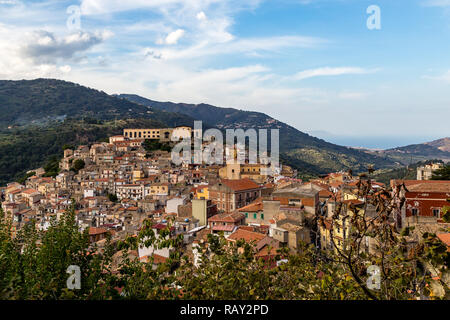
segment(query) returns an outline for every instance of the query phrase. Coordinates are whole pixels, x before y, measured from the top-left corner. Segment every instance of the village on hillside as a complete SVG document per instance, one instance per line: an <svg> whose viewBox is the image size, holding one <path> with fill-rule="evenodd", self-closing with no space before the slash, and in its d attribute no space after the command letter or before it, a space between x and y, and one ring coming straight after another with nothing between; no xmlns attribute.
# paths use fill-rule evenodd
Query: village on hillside
<svg viewBox="0 0 450 320"><path fill-rule="evenodd" d="M28 223L34 222L39 230L47 231L53 219L60 220L75 203L76 218L80 231L88 230L91 243L103 250L108 233L113 241L123 240L128 236L137 235L145 220L150 220L157 235L159 230L170 229L170 237L183 236L185 253L196 260L196 245L205 242L208 234L223 234L229 243L241 240L254 244L255 256L278 263L272 259L278 248L287 248L294 253L300 250L300 243L312 244L321 250L334 250L344 248L350 232L348 218L350 207L365 211L367 217L376 214L376 208L363 205L366 199L357 196L358 178L349 172L333 172L307 182L297 179L297 172L288 166L282 165L271 174L264 174L267 164L251 164L197 165L186 163L178 167L171 162L171 152L161 150L147 151L143 145L147 140L170 142L174 135L185 136L194 135L190 127L170 129L125 129L123 135L109 137L109 143L105 142L65 149L56 177L46 177L44 168L32 169L33 175L28 177L24 183L13 182L1 189L2 209L12 223L15 233ZM432 171L440 166L429 166L418 169L418 180L391 181L391 186L372 181L371 188L375 190L390 186L393 193L398 185L403 184L408 188L402 194L406 201L398 218L389 217L399 230L408 226L415 226L415 233L409 238L414 242L421 232L434 232L450 249L449 224L443 221L444 211L450 198L450 181L440 181L430 180ZM167 260L172 248L163 248L140 246L138 250L129 253L141 261L152 261L156 265ZM333 228L331 222L338 202L344 204L339 217ZM363 250L374 250L371 238L366 238ZM82 163L81 168L74 169L75 162Z"/></svg>

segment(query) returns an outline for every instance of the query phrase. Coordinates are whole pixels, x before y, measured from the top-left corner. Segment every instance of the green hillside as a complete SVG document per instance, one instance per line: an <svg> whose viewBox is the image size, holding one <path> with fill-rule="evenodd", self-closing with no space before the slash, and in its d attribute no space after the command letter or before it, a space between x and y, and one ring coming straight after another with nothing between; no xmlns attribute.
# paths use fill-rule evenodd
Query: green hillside
<svg viewBox="0 0 450 320"><path fill-rule="evenodd" d="M364 171L370 163L377 168L393 167L395 162L385 156L372 155L362 151L333 144L311 136L262 113L238 110L233 108L221 108L206 104L200 104L196 105L179 103L153 101L136 95L127 95L123 94L118 97L143 105L170 112L175 112L189 116L220 129L234 129L238 128L247 129L251 128L260 129L280 128L280 146L281 158L289 164L306 173L316 174L329 173L330 171L347 170L351 168L356 171Z"/></svg>
<svg viewBox="0 0 450 320"><path fill-rule="evenodd" d="M203 121L204 128L215 127L221 129L280 129L280 142L281 160L299 170L302 176L316 175L335 171L352 169L356 172L365 170L369 164L374 165L375 169L386 169L395 167L396 158L388 153L373 154L369 152L336 145L311 136L262 113L238 110L233 108L221 108L206 104L195 105L153 101L134 95L112 96L100 91L69 82L50 79L38 79L29 81L0 81L0 137L0 183L4 184L30 170L42 165L54 155L61 155L62 151L61 147L65 144L91 143L112 134L120 134L125 127L171 127L185 125L192 126L194 119Z"/></svg>
<svg viewBox="0 0 450 320"><path fill-rule="evenodd" d="M39 79L28 81L0 81L0 185L4 185L12 180L22 176L26 171L42 166L53 156L62 156L62 146L66 144L78 145L91 143L115 134L121 134L124 128L137 127L170 127L178 125L193 125L193 119L187 116L150 108L108 95L106 93L68 82L49 79Z"/></svg>
<svg viewBox="0 0 450 320"><path fill-rule="evenodd" d="M85 87L74 83L51 79L35 79L37 80L8 81L0 80L0 123L1 127L36 125L43 125L56 120L89 118L103 120L142 118L158 120L170 126L179 125L192 125L192 119L183 115L166 112L136 104L126 100L118 99L103 92Z"/></svg>
<svg viewBox="0 0 450 320"><path fill-rule="evenodd" d="M29 126L22 128L17 128L10 130L6 129L0 130L0 185L4 185L23 176L28 170L35 169L44 165L47 161L55 156L61 158L63 154L63 146L67 144L75 146L92 143L96 141L107 141L108 136L121 134L124 128L135 127L160 127L164 125L161 122L149 119L130 119L128 120L109 121L75 120L66 120L62 122L54 122L50 123L46 126Z"/></svg>

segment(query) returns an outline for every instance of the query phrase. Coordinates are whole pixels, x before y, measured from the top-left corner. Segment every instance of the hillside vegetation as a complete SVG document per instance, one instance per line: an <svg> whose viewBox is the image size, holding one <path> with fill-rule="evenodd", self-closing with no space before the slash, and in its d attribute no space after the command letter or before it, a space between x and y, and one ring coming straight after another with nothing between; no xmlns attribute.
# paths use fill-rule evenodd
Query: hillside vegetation
<svg viewBox="0 0 450 320"><path fill-rule="evenodd" d="M92 143L96 141L106 141L109 136L123 133L123 128L134 127L160 127L164 125L161 122L150 119L128 119L130 120L106 121L100 121L96 122L85 120L66 120L63 122L53 122L46 126L31 126L9 130L7 129L0 130L0 185L19 179L29 170L35 169L42 166L55 157L61 158L63 154L63 145L71 145L75 146Z"/></svg>
<svg viewBox="0 0 450 320"><path fill-rule="evenodd" d="M43 165L51 158L62 154L62 146L68 144L78 145L91 143L112 134L120 134L124 128L139 127L172 127L185 125L192 126L194 120L202 120L204 129L211 127L222 129L280 129L280 153L281 160L299 170L300 176L313 176L333 171L353 169L356 173L365 170L368 165L373 165L375 169L388 169L397 167L405 162L398 159L400 153L404 159L404 154L411 155L408 151L400 150L378 153L372 153L332 144L304 133L263 113L239 110L232 108L221 108L206 104L199 105L154 101L134 95L124 95L114 96L70 82L50 79L38 79L29 81L0 81L0 153L0 184L4 184L14 178L23 177L25 172ZM431 159L435 149L444 154L447 152L427 144L428 150L419 160Z"/></svg>
<svg viewBox="0 0 450 320"><path fill-rule="evenodd" d="M154 101L135 95L129 95L123 94L118 97L149 107L169 112L181 113L220 129L235 129L239 128L246 129L280 129L280 147L281 157L284 161L305 173L314 174L322 174L332 171L352 169L358 171L364 171L370 163L377 168L393 167L395 162L383 155L374 155L358 150L333 144L306 134L263 113L239 110L232 108L221 108L206 104L190 104Z"/></svg>

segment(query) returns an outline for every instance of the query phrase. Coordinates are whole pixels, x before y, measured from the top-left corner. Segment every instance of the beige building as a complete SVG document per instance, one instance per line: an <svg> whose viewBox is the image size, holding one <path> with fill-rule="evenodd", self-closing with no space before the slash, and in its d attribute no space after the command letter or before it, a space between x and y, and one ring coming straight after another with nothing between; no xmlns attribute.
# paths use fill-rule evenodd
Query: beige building
<svg viewBox="0 0 450 320"><path fill-rule="evenodd" d="M171 128L167 128L139 129L124 129L123 136L131 140L136 139L143 139L158 140L162 142L167 142L172 141L172 137L175 140L179 139L183 137L190 138L192 135L192 129L189 127L182 126L184 127Z"/></svg>
<svg viewBox="0 0 450 320"><path fill-rule="evenodd" d="M192 216L197 219L199 220L199 224L200 226L204 226L208 224L208 219L213 216L217 213L217 205L213 204L211 200L201 199L193 199L192 202Z"/></svg>
<svg viewBox="0 0 450 320"><path fill-rule="evenodd" d="M431 180L434 171L444 168L442 163L433 163L431 164L430 164L420 167L417 168L417 180Z"/></svg>

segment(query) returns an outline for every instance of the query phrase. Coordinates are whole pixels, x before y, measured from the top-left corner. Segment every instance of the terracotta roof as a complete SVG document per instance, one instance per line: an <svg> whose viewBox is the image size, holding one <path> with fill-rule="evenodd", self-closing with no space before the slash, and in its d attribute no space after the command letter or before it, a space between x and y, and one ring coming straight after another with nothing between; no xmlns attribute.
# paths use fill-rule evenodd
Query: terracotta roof
<svg viewBox="0 0 450 320"><path fill-rule="evenodd" d="M320 190L319 193L319 197L329 197L333 196L333 193L331 191L325 190Z"/></svg>
<svg viewBox="0 0 450 320"><path fill-rule="evenodd" d="M29 194L39 193L37 190L33 189L26 189L21 192L29 195L31 195Z"/></svg>
<svg viewBox="0 0 450 320"><path fill-rule="evenodd" d="M445 193L450 192L450 181L447 181L447 183L440 182L436 183L421 183L408 186L407 187L408 191L413 192L440 192Z"/></svg>
<svg viewBox="0 0 450 320"><path fill-rule="evenodd" d="M222 184L226 185L226 186L235 191L241 191L261 188L258 184L253 181L249 179L232 180L228 180L224 179L223 181L222 179Z"/></svg>
<svg viewBox="0 0 450 320"><path fill-rule="evenodd" d="M151 256L146 255L148 256L143 256L139 258L141 262L147 262L149 261L151 257L153 257L153 263L155 264L159 264L164 263L166 262L168 258L162 256L157 254L154 254Z"/></svg>
<svg viewBox="0 0 450 320"><path fill-rule="evenodd" d="M396 185L400 185L404 183L406 187L419 184L449 184L450 182L447 180L406 180L396 179L392 179L391 182L391 186Z"/></svg>
<svg viewBox="0 0 450 320"><path fill-rule="evenodd" d="M266 237L264 234L259 233L246 230L240 228L237 230L232 234L228 237L228 240L233 241L241 240L242 238L245 242L249 242L255 241L257 242L261 240Z"/></svg>
<svg viewBox="0 0 450 320"><path fill-rule="evenodd" d="M216 225L212 227L212 230L217 231L232 232L234 230L235 226L233 225Z"/></svg>
<svg viewBox="0 0 450 320"><path fill-rule="evenodd" d="M447 245L447 251L449 251L450 253L450 233L444 233L442 234L437 234L437 236L443 243Z"/></svg>
<svg viewBox="0 0 450 320"><path fill-rule="evenodd" d="M106 233L109 231L105 228L101 228L91 227L89 229L89 235L94 235Z"/></svg>
<svg viewBox="0 0 450 320"><path fill-rule="evenodd" d="M238 212L234 212L232 213L216 214L208 219L208 222L231 222L233 223L238 222L244 219L245 217L246 216L242 213Z"/></svg>
<svg viewBox="0 0 450 320"><path fill-rule="evenodd" d="M248 205L237 210L240 212L258 212L263 210L263 207L262 198L258 198L253 202Z"/></svg>
<svg viewBox="0 0 450 320"><path fill-rule="evenodd" d="M275 256L279 253L277 253L278 248L270 247L272 246L264 246L260 251L255 254L256 257L271 256Z"/></svg>

